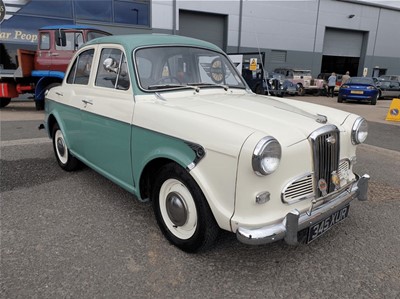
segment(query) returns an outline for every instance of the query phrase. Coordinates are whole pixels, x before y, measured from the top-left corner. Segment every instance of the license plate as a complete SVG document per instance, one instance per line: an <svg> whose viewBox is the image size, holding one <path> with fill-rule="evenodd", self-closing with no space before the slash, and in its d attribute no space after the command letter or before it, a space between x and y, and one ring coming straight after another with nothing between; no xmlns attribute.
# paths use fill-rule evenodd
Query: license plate
<svg viewBox="0 0 400 299"><path fill-rule="evenodd" d="M355 90L351 90L350 93L353 94L363 94L363 91Z"/></svg>
<svg viewBox="0 0 400 299"><path fill-rule="evenodd" d="M349 210L349 205L348 205L338 211L335 212L328 217L313 225L309 228L307 242L308 244L323 234L336 224L347 218Z"/></svg>

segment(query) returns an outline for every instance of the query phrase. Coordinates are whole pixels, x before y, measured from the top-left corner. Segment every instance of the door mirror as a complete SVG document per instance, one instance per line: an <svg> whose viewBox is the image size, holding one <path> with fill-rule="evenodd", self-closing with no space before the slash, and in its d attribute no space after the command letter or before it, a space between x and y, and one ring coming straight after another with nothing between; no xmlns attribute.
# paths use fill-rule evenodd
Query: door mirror
<svg viewBox="0 0 400 299"><path fill-rule="evenodd" d="M66 34L64 30L60 29L58 29L55 33L56 45L61 47L65 47L67 43L66 42Z"/></svg>

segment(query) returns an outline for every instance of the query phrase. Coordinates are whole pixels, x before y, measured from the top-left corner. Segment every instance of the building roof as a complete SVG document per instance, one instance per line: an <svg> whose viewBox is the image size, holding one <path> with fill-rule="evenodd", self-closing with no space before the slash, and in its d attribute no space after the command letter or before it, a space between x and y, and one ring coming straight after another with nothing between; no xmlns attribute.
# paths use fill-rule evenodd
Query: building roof
<svg viewBox="0 0 400 299"><path fill-rule="evenodd" d="M87 44L101 44L99 43L120 44L126 48L132 50L139 47L154 46L174 45L179 46L187 46L204 47L213 50L217 51L221 51L221 49L215 45L211 43L197 39L181 36L176 35L158 34L135 34L131 35L116 35L97 38L88 42Z"/></svg>

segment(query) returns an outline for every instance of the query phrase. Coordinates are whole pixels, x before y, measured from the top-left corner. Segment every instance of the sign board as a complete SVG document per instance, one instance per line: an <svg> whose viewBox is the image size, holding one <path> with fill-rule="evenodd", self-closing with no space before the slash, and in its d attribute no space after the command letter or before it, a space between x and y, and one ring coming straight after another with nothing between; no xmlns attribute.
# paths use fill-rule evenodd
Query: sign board
<svg viewBox="0 0 400 299"><path fill-rule="evenodd" d="M257 70L257 58L250 58L250 63L249 68L252 72L253 71Z"/></svg>
<svg viewBox="0 0 400 299"><path fill-rule="evenodd" d="M363 77L366 77L368 73L368 68L365 67L363 70Z"/></svg>
<svg viewBox="0 0 400 299"><path fill-rule="evenodd" d="M387 113L386 120L389 121L399 121L400 123L400 99L396 99L393 99L391 104L389 108L388 115Z"/></svg>

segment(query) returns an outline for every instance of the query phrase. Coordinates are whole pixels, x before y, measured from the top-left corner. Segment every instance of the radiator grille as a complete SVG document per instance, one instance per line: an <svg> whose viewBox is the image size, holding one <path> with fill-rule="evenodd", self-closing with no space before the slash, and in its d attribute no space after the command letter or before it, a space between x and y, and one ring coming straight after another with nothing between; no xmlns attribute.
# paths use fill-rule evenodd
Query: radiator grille
<svg viewBox="0 0 400 299"><path fill-rule="evenodd" d="M338 171L339 157L339 133L338 129L334 126L329 125L322 128L314 132L310 137L311 142L313 149L313 153L315 181L315 192L317 197L320 197L324 195L318 187L318 183L321 179L325 180L327 187L326 192L329 193L335 190L335 185L331 182L332 171Z"/></svg>

